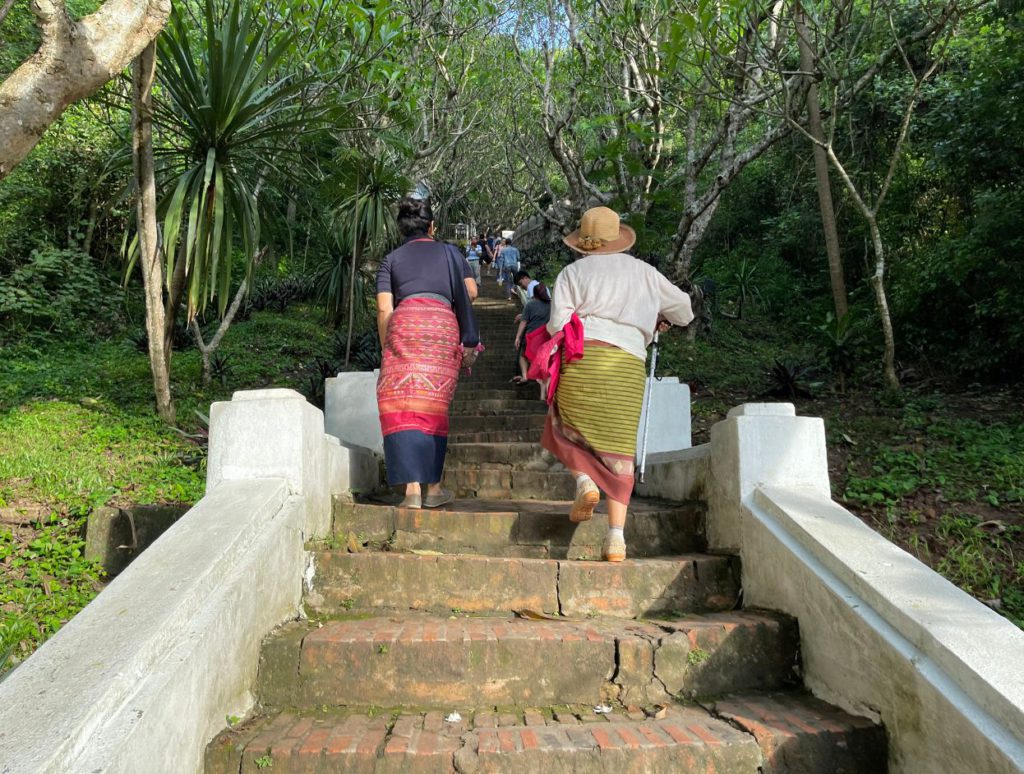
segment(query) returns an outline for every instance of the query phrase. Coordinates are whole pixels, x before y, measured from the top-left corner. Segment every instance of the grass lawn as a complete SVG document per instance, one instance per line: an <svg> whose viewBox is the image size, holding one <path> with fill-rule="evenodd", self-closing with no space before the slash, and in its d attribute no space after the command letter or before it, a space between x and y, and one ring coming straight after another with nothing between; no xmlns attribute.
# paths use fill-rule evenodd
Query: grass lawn
<svg viewBox="0 0 1024 774"><path fill-rule="evenodd" d="M175 352L172 362L172 387L177 409L179 429L169 428L157 419L153 407L148 359L131 341L63 341L37 347L17 346L0 350L0 666L24 657L86 604L102 586L101 569L83 560L85 517L95 506L137 503L193 503L203 495L205 480L204 418L212 401L229 399L233 390L275 386L305 390L313 373L318 373L316 358L333 359L334 337L313 308L297 304L282 314L261 311L230 329L221 347L226 365L221 379L206 389L201 384L198 351Z"/></svg>

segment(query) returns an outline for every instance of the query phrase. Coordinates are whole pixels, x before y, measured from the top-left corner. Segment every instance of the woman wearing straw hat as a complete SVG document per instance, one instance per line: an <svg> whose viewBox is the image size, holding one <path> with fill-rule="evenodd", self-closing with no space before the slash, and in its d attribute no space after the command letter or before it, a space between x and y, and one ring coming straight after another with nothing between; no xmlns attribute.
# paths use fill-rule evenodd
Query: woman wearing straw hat
<svg viewBox="0 0 1024 774"><path fill-rule="evenodd" d="M623 532L634 481L636 440L644 393L646 351L656 329L666 330L670 324L686 325L693 319L690 298L652 266L627 254L636 239L633 229L620 223L617 213L606 207L594 207L583 214L579 228L563 240L580 257L559 273L553 288L548 332L554 337L576 315L583 325L583 358L564 362L543 434L542 445L562 462L576 478L576 494L569 518L576 523L590 519L603 491L608 501L609 529L602 548L605 561L620 562L627 555Z"/></svg>

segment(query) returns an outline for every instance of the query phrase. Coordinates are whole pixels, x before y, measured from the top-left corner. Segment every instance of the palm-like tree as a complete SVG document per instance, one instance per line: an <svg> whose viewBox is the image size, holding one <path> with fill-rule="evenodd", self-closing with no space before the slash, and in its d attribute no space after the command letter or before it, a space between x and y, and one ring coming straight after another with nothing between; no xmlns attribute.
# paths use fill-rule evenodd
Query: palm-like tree
<svg viewBox="0 0 1024 774"><path fill-rule="evenodd" d="M251 9L243 10L241 0L205 0L202 35L196 46L190 38L191 20L177 3L165 33L160 37L156 121L164 144L155 151L165 192L158 209L163 222L163 248L166 259L171 323L181 301L186 299L190 319L216 296L222 315L228 301L232 272L232 253L237 243L246 258L247 272L259 248L261 224L260 193L270 173L292 174L295 169L295 135L312 127L319 117L318 108L303 105L302 92L309 79L282 73L296 33L285 29L273 33L258 24Z"/></svg>
<svg viewBox="0 0 1024 774"><path fill-rule="evenodd" d="M392 160L385 156L369 157L356 150L350 150L337 160L338 171L330 182L338 193L339 203L333 212L340 249L338 259L325 268L321 281L321 298L325 303L329 318L336 324L340 323L347 306L347 324L346 366L350 360L357 302L364 294L356 291L365 257L378 257L397 241L399 231L390 206L409 189L409 182L396 168ZM346 268L344 259L349 256L351 260Z"/></svg>

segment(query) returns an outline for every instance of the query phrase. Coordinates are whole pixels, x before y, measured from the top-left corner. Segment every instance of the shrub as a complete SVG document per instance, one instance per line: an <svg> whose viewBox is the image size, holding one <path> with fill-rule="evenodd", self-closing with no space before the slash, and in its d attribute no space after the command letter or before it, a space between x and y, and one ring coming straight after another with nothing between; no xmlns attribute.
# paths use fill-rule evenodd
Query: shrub
<svg viewBox="0 0 1024 774"><path fill-rule="evenodd" d="M63 249L47 246L33 251L28 261L14 269L8 277L0 278L0 328L10 334L31 331L62 331L104 328L118 321L117 308L122 299L122 291L113 283L97 272L90 256L76 249Z"/></svg>

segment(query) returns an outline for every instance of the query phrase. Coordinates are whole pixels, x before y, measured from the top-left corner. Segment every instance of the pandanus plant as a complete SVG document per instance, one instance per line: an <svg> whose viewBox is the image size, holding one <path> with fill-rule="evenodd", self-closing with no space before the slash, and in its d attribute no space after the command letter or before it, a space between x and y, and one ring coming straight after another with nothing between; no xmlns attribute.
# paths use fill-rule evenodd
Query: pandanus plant
<svg viewBox="0 0 1024 774"><path fill-rule="evenodd" d="M370 158L352 149L336 160L337 170L330 182L338 202L333 215L339 250L338 258L325 267L321 282L321 297L332 321L338 325L347 311L347 335L345 365L350 363L358 300L366 297L359 287L366 259L379 257L398 241L398 233L392 205L410 189L408 181L387 157Z"/></svg>
<svg viewBox="0 0 1024 774"><path fill-rule="evenodd" d="M216 297L222 316L229 298L234 250L239 247L246 260L247 274L259 249L261 225L260 192L271 173L289 174L295 167L296 135L313 127L320 117L317 107L304 104L302 97L309 78L286 74L288 55L295 42L295 32L285 28L274 31L256 21L253 11L238 0L205 0L200 34L182 4L176 3L167 27L159 40L158 86L154 110L161 141L155 149L163 195L159 204L169 296L168 311L172 317L185 299L190 319Z"/></svg>

